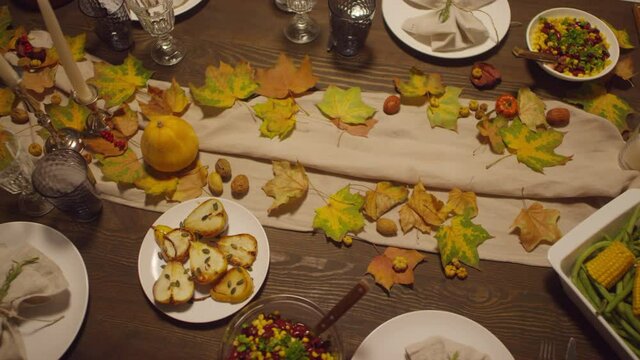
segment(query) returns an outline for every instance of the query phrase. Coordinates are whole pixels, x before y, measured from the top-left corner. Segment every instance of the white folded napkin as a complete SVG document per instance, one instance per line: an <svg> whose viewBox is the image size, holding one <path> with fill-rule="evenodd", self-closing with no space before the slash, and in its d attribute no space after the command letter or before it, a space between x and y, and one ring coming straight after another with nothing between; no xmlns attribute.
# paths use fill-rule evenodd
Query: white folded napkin
<svg viewBox="0 0 640 360"><path fill-rule="evenodd" d="M452 359L463 360L490 360L489 356L476 350L476 349L470 346L456 342L447 338L439 336L432 336L420 342L409 345L405 349L408 360L448 360Z"/></svg>
<svg viewBox="0 0 640 360"><path fill-rule="evenodd" d="M447 10L447 0L405 0L413 5L433 10L425 14L405 20L401 28L413 37L431 47L433 51L443 52L460 50L484 43L489 37L489 32L485 26L472 12L491 3L495 0L452 0ZM448 16L442 16L444 11L448 11Z"/></svg>
<svg viewBox="0 0 640 360"><path fill-rule="evenodd" d="M25 243L9 245L0 242L0 287L7 280L7 276L17 264L32 260L31 263L22 266L21 271L11 283L5 295L0 290L0 360L17 359L26 359L26 352L22 336L18 327L20 319L19 308L22 303L28 303L33 306L46 304L48 299L64 291L68 287L68 283L59 267L50 259L38 250Z"/></svg>

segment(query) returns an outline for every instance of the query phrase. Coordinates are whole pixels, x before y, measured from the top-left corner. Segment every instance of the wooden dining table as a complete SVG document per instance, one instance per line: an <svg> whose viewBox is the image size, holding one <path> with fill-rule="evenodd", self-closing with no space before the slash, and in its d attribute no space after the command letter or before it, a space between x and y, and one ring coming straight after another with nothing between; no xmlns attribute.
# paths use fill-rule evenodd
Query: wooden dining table
<svg viewBox="0 0 640 360"><path fill-rule="evenodd" d="M552 7L574 7L595 14L628 31L634 44L639 45L638 32L629 2L616 0L595 1L573 0L510 0L511 26L505 38L493 49L476 57L461 59L441 59L422 54L399 41L385 24L380 0L364 49L356 57L346 58L326 50L330 30L328 2L319 0L311 14L322 31L315 41L300 46L284 38L283 29L292 15L278 10L272 0L202 0L191 10L177 17L173 35L185 45L188 54L179 64L169 67L156 65L148 54L152 39L137 23L133 24L133 46L129 51L154 72L153 79L170 81L174 77L182 84L202 83L205 66L246 60L255 67L270 68L282 51L295 59L310 55L320 90L330 85L357 86L368 91L395 93L392 78L405 76L411 67L442 74L444 83L464 88L464 97L490 101L501 94L527 86L544 98L556 100L579 85L551 77L532 62L514 57L511 51L514 46L526 47L525 32L528 23L537 13ZM478 322L502 341L516 359L537 359L542 340L554 342L556 359L563 359L568 340L572 337L577 340L578 359L615 359L615 353L563 291L558 277L552 268L482 260L479 271L471 270L471 275L465 281L445 279L438 255L427 253L425 261L416 267L413 286L394 286L389 293L376 285L336 323L344 344L346 357L350 358L366 336L383 323L401 314L419 310L440 310L456 313ZM218 357L223 334L231 318L201 324L186 323L169 318L146 299L138 277L138 255L143 238L160 213L104 201L101 217L91 222L76 222L56 210L42 217L30 218L17 212L17 197L3 193L0 197L0 222L27 221L41 223L59 230L78 248L86 265L89 281L89 305L83 325L64 357L77 359L114 358L210 359ZM383 249L358 240L348 249L336 246L321 233L296 232L266 227L271 254L268 276L255 299L277 294L293 294L308 298L327 311L366 273L368 263ZM72 36L85 31L88 35L87 52L113 63L120 63L129 53L113 51L93 33L94 20L80 13L76 0L55 9L64 32ZM469 81L471 65L479 61L491 63L502 72L502 82L495 89L481 91L474 88ZM8 3L14 23L32 29L45 28L39 12L24 7L16 0ZM614 78L610 91L624 98L635 110L640 110L640 88ZM640 65L638 49L626 52Z"/></svg>

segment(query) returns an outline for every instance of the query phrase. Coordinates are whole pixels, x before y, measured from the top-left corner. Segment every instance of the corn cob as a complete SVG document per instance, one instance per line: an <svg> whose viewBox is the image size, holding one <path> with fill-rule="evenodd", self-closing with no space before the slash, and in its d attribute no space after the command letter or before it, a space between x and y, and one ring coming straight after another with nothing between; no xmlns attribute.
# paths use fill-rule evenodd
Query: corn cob
<svg viewBox="0 0 640 360"><path fill-rule="evenodd" d="M616 284L633 265L635 260L633 253L622 243L618 241L614 241L594 258L585 264L587 271L592 279L607 289L609 289Z"/></svg>
<svg viewBox="0 0 640 360"><path fill-rule="evenodd" d="M632 293L632 311L635 316L640 316L640 270L637 266L635 275L633 288Z"/></svg>

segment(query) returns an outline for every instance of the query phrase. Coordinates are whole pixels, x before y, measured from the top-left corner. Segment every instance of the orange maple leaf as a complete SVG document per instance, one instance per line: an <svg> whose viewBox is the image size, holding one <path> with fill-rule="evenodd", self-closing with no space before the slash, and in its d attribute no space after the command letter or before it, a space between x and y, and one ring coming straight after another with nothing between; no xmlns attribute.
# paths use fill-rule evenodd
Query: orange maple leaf
<svg viewBox="0 0 640 360"><path fill-rule="evenodd" d="M275 66L269 69L257 69L255 79L259 86L256 92L261 95L271 98L284 98L291 95L301 94L316 85L318 78L313 75L311 62L309 56L305 56L298 69L295 66L291 60L283 53L281 53Z"/></svg>
<svg viewBox="0 0 640 360"><path fill-rule="evenodd" d="M423 261L425 256L415 250L410 250L388 247L383 254L374 257L368 266L367 273L373 275L376 282L388 291L394 284L411 285L414 281L414 274L413 270L417 264ZM405 264L404 269L397 267L398 263Z"/></svg>
<svg viewBox="0 0 640 360"><path fill-rule="evenodd" d="M541 242L545 241L551 243L555 242L563 235L557 225L558 218L560 217L560 211L553 209L545 209L542 204L535 202L527 209L522 209L512 225L511 230L519 227L519 238L524 249L529 252L535 249Z"/></svg>

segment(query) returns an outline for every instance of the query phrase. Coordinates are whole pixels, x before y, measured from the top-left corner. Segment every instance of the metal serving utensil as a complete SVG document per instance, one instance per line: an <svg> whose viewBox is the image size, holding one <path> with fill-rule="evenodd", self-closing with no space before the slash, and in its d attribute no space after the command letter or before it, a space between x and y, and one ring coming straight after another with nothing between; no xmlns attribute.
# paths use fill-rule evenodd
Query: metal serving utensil
<svg viewBox="0 0 640 360"><path fill-rule="evenodd" d="M367 293L370 288L368 281L364 278L362 278L325 316L314 326L313 330L314 334L319 335L325 331L335 323L338 319Z"/></svg>
<svg viewBox="0 0 640 360"><path fill-rule="evenodd" d="M512 52L514 56L527 59L534 60L542 62L555 63L557 62L559 57L551 54L542 53L529 51L516 46L513 48Z"/></svg>

